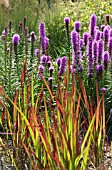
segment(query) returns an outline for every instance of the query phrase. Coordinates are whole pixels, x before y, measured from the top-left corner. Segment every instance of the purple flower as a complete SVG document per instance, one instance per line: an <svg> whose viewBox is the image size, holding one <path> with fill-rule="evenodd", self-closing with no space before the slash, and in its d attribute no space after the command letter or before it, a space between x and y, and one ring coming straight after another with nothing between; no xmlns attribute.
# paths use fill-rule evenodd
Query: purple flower
<svg viewBox="0 0 112 170"><path fill-rule="evenodd" d="M78 72L80 72L81 73L84 69L82 66L81 62L78 67Z"/></svg>
<svg viewBox="0 0 112 170"><path fill-rule="evenodd" d="M32 42L36 41L36 36L33 30L30 34L30 41Z"/></svg>
<svg viewBox="0 0 112 170"><path fill-rule="evenodd" d="M41 22L39 26L39 35L41 39L45 38L46 37L45 24L44 22Z"/></svg>
<svg viewBox="0 0 112 170"><path fill-rule="evenodd" d="M112 36L112 29L110 29L109 32L109 38L111 38Z"/></svg>
<svg viewBox="0 0 112 170"><path fill-rule="evenodd" d="M67 57L65 56L61 58L60 66L59 75L62 75L64 72L66 67Z"/></svg>
<svg viewBox="0 0 112 170"><path fill-rule="evenodd" d="M42 52L45 53L45 52L48 48L49 40L47 37L44 37L42 40Z"/></svg>
<svg viewBox="0 0 112 170"><path fill-rule="evenodd" d="M59 67L60 67L61 59L62 58L57 58L56 62L58 66Z"/></svg>
<svg viewBox="0 0 112 170"><path fill-rule="evenodd" d="M44 71L44 66L43 65L39 65L38 68L39 71L42 72Z"/></svg>
<svg viewBox="0 0 112 170"><path fill-rule="evenodd" d="M12 25L12 21L10 19L9 24L9 30L11 33Z"/></svg>
<svg viewBox="0 0 112 170"><path fill-rule="evenodd" d="M110 25L110 15L108 14L107 13L106 18L107 24Z"/></svg>
<svg viewBox="0 0 112 170"><path fill-rule="evenodd" d="M50 67L51 63L49 60L47 63L48 65L48 69Z"/></svg>
<svg viewBox="0 0 112 170"><path fill-rule="evenodd" d="M88 73L90 73L91 75L93 68L93 64L92 51L92 39L93 38L89 37L87 45L87 53L88 59L87 57L88 63Z"/></svg>
<svg viewBox="0 0 112 170"><path fill-rule="evenodd" d="M107 66L109 61L109 55L108 51L105 51L103 54L104 67L104 70L107 70Z"/></svg>
<svg viewBox="0 0 112 170"><path fill-rule="evenodd" d="M47 56L47 62L46 60L47 63L50 62L51 57L49 56Z"/></svg>
<svg viewBox="0 0 112 170"><path fill-rule="evenodd" d="M78 37L78 33L77 32L73 30L71 33L71 39L72 47L75 53L77 49L77 45L78 41L77 43Z"/></svg>
<svg viewBox="0 0 112 170"><path fill-rule="evenodd" d="M102 93L105 93L107 89L104 87L101 88Z"/></svg>
<svg viewBox="0 0 112 170"><path fill-rule="evenodd" d="M102 55L104 51L104 41L103 40L99 40L98 43L98 64L101 64L102 56Z"/></svg>
<svg viewBox="0 0 112 170"><path fill-rule="evenodd" d="M70 22L70 18L69 17L65 17L64 19L64 23L67 24Z"/></svg>
<svg viewBox="0 0 112 170"><path fill-rule="evenodd" d="M18 45L20 38L21 37L17 34L14 34L12 38L12 42L16 45Z"/></svg>
<svg viewBox="0 0 112 170"><path fill-rule="evenodd" d="M90 35L93 36L94 39L94 32L97 20L97 18L95 14L92 14L90 18Z"/></svg>
<svg viewBox="0 0 112 170"><path fill-rule="evenodd" d="M2 40L2 36L0 36L0 40Z"/></svg>
<svg viewBox="0 0 112 170"><path fill-rule="evenodd" d="M53 71L54 69L54 67L52 65L50 68L49 66L49 71Z"/></svg>
<svg viewBox="0 0 112 170"><path fill-rule="evenodd" d="M112 61L112 36L109 40L108 45L108 51L109 53L111 63Z"/></svg>
<svg viewBox="0 0 112 170"><path fill-rule="evenodd" d="M80 21L77 21L74 23L74 27L77 32L81 31L80 30Z"/></svg>
<svg viewBox="0 0 112 170"><path fill-rule="evenodd" d="M105 25L101 25L101 26L102 32L106 26Z"/></svg>
<svg viewBox="0 0 112 170"><path fill-rule="evenodd" d="M92 55L94 66L97 64L98 50L98 44L96 40L94 40L92 46Z"/></svg>
<svg viewBox="0 0 112 170"><path fill-rule="evenodd" d="M24 30L26 26L26 22L27 18L28 17L24 16Z"/></svg>
<svg viewBox="0 0 112 170"><path fill-rule="evenodd" d="M6 30L4 29L2 33L3 36L7 35L6 34Z"/></svg>
<svg viewBox="0 0 112 170"><path fill-rule="evenodd" d="M101 38L101 31L97 30L95 32L95 38L96 40L100 40Z"/></svg>
<svg viewBox="0 0 112 170"><path fill-rule="evenodd" d="M22 21L21 20L19 24L20 26L21 28L23 24L22 25Z"/></svg>
<svg viewBox="0 0 112 170"><path fill-rule="evenodd" d="M83 47L84 43L83 39L80 39L80 51L82 47Z"/></svg>
<svg viewBox="0 0 112 170"><path fill-rule="evenodd" d="M45 64L47 61L47 57L48 56L44 55L42 56L41 57L40 63L42 64Z"/></svg>
<svg viewBox="0 0 112 170"><path fill-rule="evenodd" d="M98 65L97 65L96 69L97 77L98 75L101 79L102 78L103 66L104 65L100 64Z"/></svg>
<svg viewBox="0 0 112 170"><path fill-rule="evenodd" d="M88 31L87 33L86 31L83 35L83 39L86 47L87 43L87 42L89 35Z"/></svg>
<svg viewBox="0 0 112 170"><path fill-rule="evenodd" d="M39 49L36 49L35 51L35 55L38 59L39 53Z"/></svg>
<svg viewBox="0 0 112 170"><path fill-rule="evenodd" d="M49 77L48 80L50 82L51 82L55 79L53 77Z"/></svg>
<svg viewBox="0 0 112 170"><path fill-rule="evenodd" d="M105 44L109 43L108 42L109 36L109 30L107 26L106 26L103 31L103 33Z"/></svg>
<svg viewBox="0 0 112 170"><path fill-rule="evenodd" d="M24 33L26 37L28 33L28 27L25 27L25 30Z"/></svg>
<svg viewBox="0 0 112 170"><path fill-rule="evenodd" d="M88 73L87 76L88 78L92 78L92 73Z"/></svg>

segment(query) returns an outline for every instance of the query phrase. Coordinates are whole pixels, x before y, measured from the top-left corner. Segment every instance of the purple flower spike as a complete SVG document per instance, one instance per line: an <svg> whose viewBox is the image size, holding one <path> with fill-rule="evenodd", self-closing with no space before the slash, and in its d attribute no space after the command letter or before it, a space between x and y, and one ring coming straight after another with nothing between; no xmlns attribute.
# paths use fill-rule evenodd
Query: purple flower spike
<svg viewBox="0 0 112 170"><path fill-rule="evenodd" d="M92 39L93 38L89 37L87 45L87 53L88 59L87 57L88 62L87 60L88 64L88 73L92 74L93 70L93 64L92 51Z"/></svg>
<svg viewBox="0 0 112 170"><path fill-rule="evenodd" d="M98 45L97 41L94 40L92 46L92 55L94 66L97 64L98 50Z"/></svg>
<svg viewBox="0 0 112 170"><path fill-rule="evenodd" d="M49 66L49 71L53 71L54 69L54 67L52 65L50 68Z"/></svg>
<svg viewBox="0 0 112 170"><path fill-rule="evenodd" d="M65 56L61 58L60 66L59 75L62 75L64 72L66 67L67 57Z"/></svg>
<svg viewBox="0 0 112 170"><path fill-rule="evenodd" d="M105 51L103 54L104 67L104 70L107 70L107 68L109 60L109 55L108 51Z"/></svg>
<svg viewBox="0 0 112 170"><path fill-rule="evenodd" d="M21 20L19 24L20 26L21 28L23 24L22 25L22 21Z"/></svg>
<svg viewBox="0 0 112 170"><path fill-rule="evenodd" d="M98 64L101 64L102 59L102 55L104 51L104 41L103 40L99 40L98 43Z"/></svg>
<svg viewBox="0 0 112 170"><path fill-rule="evenodd" d="M49 40L47 37L44 37L42 40L42 52L45 53L45 52L48 48Z"/></svg>
<svg viewBox="0 0 112 170"><path fill-rule="evenodd" d="M90 34L94 39L94 32L97 20L97 18L95 14L92 14L90 18Z"/></svg>
<svg viewBox="0 0 112 170"><path fill-rule="evenodd" d="M53 77L49 77L48 80L50 82L51 82L55 79Z"/></svg>
<svg viewBox="0 0 112 170"><path fill-rule="evenodd" d="M43 65L39 65L38 68L39 71L42 72L44 71L44 66Z"/></svg>
<svg viewBox="0 0 112 170"><path fill-rule="evenodd" d="M27 17L25 16L24 16L24 30L26 26Z"/></svg>
<svg viewBox="0 0 112 170"><path fill-rule="evenodd" d="M58 58L56 61L56 62L59 68L60 66L61 58Z"/></svg>
<svg viewBox="0 0 112 170"><path fill-rule="evenodd" d="M106 26L105 25L101 25L101 26L102 32Z"/></svg>
<svg viewBox="0 0 112 170"><path fill-rule="evenodd" d="M45 24L44 22L41 22L39 26L39 35L41 39L45 38L46 37Z"/></svg>
<svg viewBox="0 0 112 170"><path fill-rule="evenodd" d="M12 42L16 45L18 45L20 38L21 37L17 34L14 34L12 38Z"/></svg>
<svg viewBox="0 0 112 170"><path fill-rule="evenodd" d="M107 89L104 87L101 88L102 93L105 93Z"/></svg>
<svg viewBox="0 0 112 170"><path fill-rule="evenodd" d="M47 61L47 57L48 56L44 55L42 56L41 57L41 61L40 62L41 64L45 64Z"/></svg>
<svg viewBox="0 0 112 170"><path fill-rule="evenodd" d="M95 34L95 38L97 41L101 39L101 31L97 30L96 30Z"/></svg>
<svg viewBox="0 0 112 170"><path fill-rule="evenodd" d="M47 63L50 62L51 57L49 56L47 56Z"/></svg>
<svg viewBox="0 0 112 170"><path fill-rule="evenodd" d="M76 21L74 24L74 27L77 32L80 32L80 21Z"/></svg>
<svg viewBox="0 0 112 170"><path fill-rule="evenodd" d="M71 33L71 39L72 47L74 51L75 53L77 49L77 47L78 34L77 32L73 30Z"/></svg>
<svg viewBox="0 0 112 170"><path fill-rule="evenodd" d="M39 53L39 49L36 49L35 51L35 55L38 59Z"/></svg>
<svg viewBox="0 0 112 170"><path fill-rule="evenodd" d="M103 31L104 40L106 45L107 45L109 37L109 30L107 26L106 26Z"/></svg>
<svg viewBox="0 0 112 170"><path fill-rule="evenodd" d="M100 64L98 65L97 65L96 69L97 77L98 75L101 79L102 78L103 66L104 65Z"/></svg>
<svg viewBox="0 0 112 170"><path fill-rule="evenodd" d="M92 73L88 73L87 76L88 78L92 78Z"/></svg>
<svg viewBox="0 0 112 170"><path fill-rule="evenodd" d="M87 41L89 36L89 34L90 33L86 32L83 34L83 38L85 46L87 45Z"/></svg>
<svg viewBox="0 0 112 170"><path fill-rule="evenodd" d="M6 34L6 30L4 29L2 33L3 36L7 35Z"/></svg>
<svg viewBox="0 0 112 170"><path fill-rule="evenodd" d="M112 36L109 40L108 45L108 50L111 62L112 62Z"/></svg>
<svg viewBox="0 0 112 170"><path fill-rule="evenodd" d="M83 39L80 39L80 49L82 49L82 48L84 44L84 43Z"/></svg>
<svg viewBox="0 0 112 170"><path fill-rule="evenodd" d="M109 32L109 38L111 38L112 36L112 29L110 29Z"/></svg>
<svg viewBox="0 0 112 170"><path fill-rule="evenodd" d="M107 24L110 25L110 15L108 14L107 13L106 18Z"/></svg>
<svg viewBox="0 0 112 170"><path fill-rule="evenodd" d="M64 19L64 23L67 24L70 22L70 18L69 17L65 17Z"/></svg>
<svg viewBox="0 0 112 170"><path fill-rule="evenodd" d="M30 34L30 41L32 42L36 41L36 37L37 38L33 30Z"/></svg>

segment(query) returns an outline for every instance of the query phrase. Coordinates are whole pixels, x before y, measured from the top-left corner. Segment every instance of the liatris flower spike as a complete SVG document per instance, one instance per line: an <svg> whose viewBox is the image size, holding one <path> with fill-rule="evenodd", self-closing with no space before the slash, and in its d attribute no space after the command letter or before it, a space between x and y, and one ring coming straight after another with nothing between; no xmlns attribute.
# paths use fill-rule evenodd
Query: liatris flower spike
<svg viewBox="0 0 112 170"><path fill-rule="evenodd" d="M72 47L74 51L75 54L77 51L77 47L78 33L77 32L73 30L71 33L71 39Z"/></svg>
<svg viewBox="0 0 112 170"><path fill-rule="evenodd" d="M102 78L103 69L103 65L102 64L98 64L100 65L97 65L96 69L97 77L98 77Z"/></svg>
<svg viewBox="0 0 112 170"><path fill-rule="evenodd" d="M26 26L27 17L25 16L24 16L24 30Z"/></svg>
<svg viewBox="0 0 112 170"><path fill-rule="evenodd" d="M45 71L44 70L44 66L43 65L39 65L38 67L38 71L41 72Z"/></svg>
<svg viewBox="0 0 112 170"><path fill-rule="evenodd" d="M88 73L92 74L93 68L93 64L92 51L92 39L93 38L89 37L87 47L87 53L88 59L87 57L88 63Z"/></svg>
<svg viewBox="0 0 112 170"><path fill-rule="evenodd" d="M20 38L21 37L17 34L14 34L12 40L12 42L16 45L18 45Z"/></svg>
<svg viewBox="0 0 112 170"><path fill-rule="evenodd" d="M101 64L102 59L102 55L104 51L104 41L103 40L99 40L98 43L98 64Z"/></svg>
<svg viewBox="0 0 112 170"><path fill-rule="evenodd" d="M97 18L95 14L92 14L90 18L90 34L94 39L94 35L95 27L97 22Z"/></svg>
<svg viewBox="0 0 112 170"><path fill-rule="evenodd" d="M104 87L101 88L102 93L105 93L107 89Z"/></svg>
<svg viewBox="0 0 112 170"><path fill-rule="evenodd" d="M80 21L76 21L74 24L74 27L77 32L80 32Z"/></svg>
<svg viewBox="0 0 112 170"><path fill-rule="evenodd" d="M41 57L40 64L44 64L47 63L47 56L46 55L42 55Z"/></svg>
<svg viewBox="0 0 112 170"><path fill-rule="evenodd" d="M108 50L111 61L112 61L112 37L110 37L108 44Z"/></svg>
<svg viewBox="0 0 112 170"><path fill-rule="evenodd" d="M107 68L109 60L109 55L108 51L105 51L103 54L104 67L104 71L105 69L107 72Z"/></svg>
<svg viewBox="0 0 112 170"><path fill-rule="evenodd" d="M105 45L107 45L109 37L109 30L107 26L106 26L103 31L103 34Z"/></svg>
<svg viewBox="0 0 112 170"><path fill-rule="evenodd" d="M107 24L110 25L110 15L108 14L107 13L106 18Z"/></svg>
<svg viewBox="0 0 112 170"><path fill-rule="evenodd" d="M90 33L86 32L83 34L83 38L85 46L87 45L87 41L89 36L89 34Z"/></svg>
<svg viewBox="0 0 112 170"><path fill-rule="evenodd" d="M32 42L36 41L36 36L33 30L30 34L30 41Z"/></svg>
<svg viewBox="0 0 112 170"><path fill-rule="evenodd" d="M93 60L93 64L95 67L97 63L98 51L98 44L96 40L94 40L92 46L92 56Z"/></svg>
<svg viewBox="0 0 112 170"><path fill-rule="evenodd" d="M41 22L39 26L39 35L41 39L45 38L46 37L45 24L44 22Z"/></svg>
<svg viewBox="0 0 112 170"><path fill-rule="evenodd" d="M39 49L36 49L35 51L35 55L38 59L39 53Z"/></svg>
<svg viewBox="0 0 112 170"><path fill-rule="evenodd" d="M68 30L70 19L69 17L65 17L64 20L65 25L67 30Z"/></svg>
<svg viewBox="0 0 112 170"><path fill-rule="evenodd" d="M12 21L9 21L9 31L11 34L12 25Z"/></svg>

